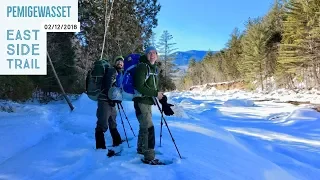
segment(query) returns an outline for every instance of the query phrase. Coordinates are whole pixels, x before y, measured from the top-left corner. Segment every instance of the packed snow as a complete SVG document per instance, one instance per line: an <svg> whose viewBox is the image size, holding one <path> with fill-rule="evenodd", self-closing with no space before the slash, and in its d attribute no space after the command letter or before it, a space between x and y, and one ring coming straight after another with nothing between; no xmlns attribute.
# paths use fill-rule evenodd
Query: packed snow
<svg viewBox="0 0 320 180"><path fill-rule="evenodd" d="M106 157L107 150L95 150L94 130L96 123L96 102L92 101L83 93L78 99L71 101L75 108L72 112L65 101L58 101L43 105L33 102L19 104L6 101L0 101L0 155L0 179L59 179L138 179L225 179L277 179L281 180L296 179L317 179L320 175L320 114L308 104L294 105L284 101L289 100L320 102L320 93L312 91L298 94L282 90L275 91L269 94L245 92L237 90L219 91L213 89L205 90L194 89L193 91L166 93L174 111L175 116L165 116L168 127L164 124L162 128L163 135L160 148L160 128L161 114L156 106L153 106L153 121L155 126L156 140L156 158L172 162L172 164L155 166L143 164L140 160L143 156L136 153L137 138L139 125L135 115L132 102L123 102L125 113L120 109L122 115L123 125L119 113L117 117L118 129L123 139L128 137L129 147L126 141L121 145L123 149L122 156ZM105 135L107 146L112 146L111 137L109 131ZM169 133L168 128L172 134L173 140Z"/></svg>

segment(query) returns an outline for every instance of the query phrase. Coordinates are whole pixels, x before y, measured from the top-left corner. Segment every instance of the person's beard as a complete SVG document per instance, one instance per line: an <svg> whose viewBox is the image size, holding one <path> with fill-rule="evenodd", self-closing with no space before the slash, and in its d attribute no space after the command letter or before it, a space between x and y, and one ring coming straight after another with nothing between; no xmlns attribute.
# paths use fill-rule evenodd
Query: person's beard
<svg viewBox="0 0 320 180"><path fill-rule="evenodd" d="M119 71L123 70L122 69L122 67L120 67L116 66L116 70Z"/></svg>

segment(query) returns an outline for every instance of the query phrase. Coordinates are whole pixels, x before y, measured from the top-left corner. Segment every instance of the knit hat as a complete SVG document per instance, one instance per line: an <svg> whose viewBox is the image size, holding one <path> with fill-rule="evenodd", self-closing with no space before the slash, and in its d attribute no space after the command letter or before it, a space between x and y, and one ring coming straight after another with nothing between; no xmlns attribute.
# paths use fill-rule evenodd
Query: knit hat
<svg viewBox="0 0 320 180"><path fill-rule="evenodd" d="M120 61L124 61L124 60L123 56L118 56L116 57L115 58L115 62Z"/></svg>
<svg viewBox="0 0 320 180"><path fill-rule="evenodd" d="M152 50L153 50L157 51L155 47L154 46L150 46L145 50L145 54L147 54Z"/></svg>

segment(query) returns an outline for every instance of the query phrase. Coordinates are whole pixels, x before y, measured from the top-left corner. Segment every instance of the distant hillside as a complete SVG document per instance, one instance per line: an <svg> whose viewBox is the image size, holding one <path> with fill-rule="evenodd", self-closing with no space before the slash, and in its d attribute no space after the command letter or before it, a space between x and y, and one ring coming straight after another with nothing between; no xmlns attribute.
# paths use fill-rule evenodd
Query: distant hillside
<svg viewBox="0 0 320 180"><path fill-rule="evenodd" d="M197 62L202 60L209 51L201 51L195 50L191 50L189 51L184 51L186 52L179 51L173 54L176 57L174 63L178 66L183 66L188 65L189 61L191 58L195 58L195 59ZM216 51L211 51L214 53L216 53Z"/></svg>
<svg viewBox="0 0 320 180"><path fill-rule="evenodd" d="M171 74L172 75L174 80L176 80L180 78L182 76L184 76L188 68L189 61L192 57L193 58L198 62L202 60L209 51L190 50L188 51L179 51L172 54L175 58L174 62L177 66L176 67L176 72ZM212 51L213 55L214 54L218 51Z"/></svg>

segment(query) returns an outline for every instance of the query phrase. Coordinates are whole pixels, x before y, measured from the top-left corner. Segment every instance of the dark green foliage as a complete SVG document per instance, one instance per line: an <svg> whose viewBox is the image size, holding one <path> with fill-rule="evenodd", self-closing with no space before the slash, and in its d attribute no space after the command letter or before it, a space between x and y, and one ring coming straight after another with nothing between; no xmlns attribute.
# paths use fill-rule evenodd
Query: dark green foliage
<svg viewBox="0 0 320 180"><path fill-rule="evenodd" d="M0 99L10 100L17 101L24 101L29 100L32 95L33 91L35 87L32 81L29 77L30 76L0 76Z"/></svg>
<svg viewBox="0 0 320 180"><path fill-rule="evenodd" d="M165 76L164 73L163 67L161 61L160 63L159 61L158 66L160 70L159 75L159 87L160 91L172 91L176 89L176 86L174 82L170 76Z"/></svg>

